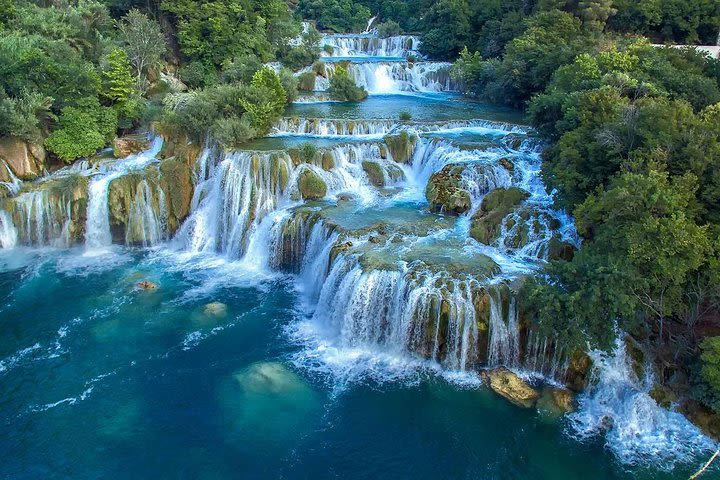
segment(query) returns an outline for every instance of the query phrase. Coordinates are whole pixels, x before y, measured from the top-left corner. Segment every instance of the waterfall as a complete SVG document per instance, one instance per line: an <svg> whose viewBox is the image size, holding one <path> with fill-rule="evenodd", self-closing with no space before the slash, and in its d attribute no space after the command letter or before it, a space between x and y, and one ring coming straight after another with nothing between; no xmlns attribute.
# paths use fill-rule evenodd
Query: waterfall
<svg viewBox="0 0 720 480"><path fill-rule="evenodd" d="M697 454L714 450L716 446L680 413L659 407L649 394L654 382L651 366L647 365L645 378L638 378L632 367L632 361L628 355L623 337L619 336L611 353L598 350L590 352L593 363L590 386L579 398L579 410L569 416L571 434L582 440L604 433L607 446L622 463L636 465L651 464L659 469L670 470L677 463L684 463L694 459Z"/></svg>
<svg viewBox="0 0 720 480"><path fill-rule="evenodd" d="M490 319L489 323L490 335L488 358L488 364L491 366L498 366L515 367L519 365L519 327L514 298L510 298L507 316L503 315L503 306L500 298L496 298L496 294L491 293L489 296L490 302Z"/></svg>
<svg viewBox="0 0 720 480"><path fill-rule="evenodd" d="M384 38L380 38L376 36L364 35L325 35L322 40L322 45L328 47L327 51L323 51L322 56L331 58L336 57L406 57L410 56L421 57L419 50L420 42L419 37L411 35L401 35Z"/></svg>
<svg viewBox="0 0 720 480"><path fill-rule="evenodd" d="M568 359L562 346L558 343L556 339L546 337L537 332L531 330L528 332L524 360L522 367L525 371L551 379L561 384L564 382L568 366Z"/></svg>
<svg viewBox="0 0 720 480"><path fill-rule="evenodd" d="M0 210L0 248L7 249L15 247L17 240L18 232L14 225L11 217L9 213L3 210Z"/></svg>
<svg viewBox="0 0 720 480"><path fill-rule="evenodd" d="M393 94L405 92L437 92L454 90L455 86L449 74L450 63L440 62L419 62L415 63L401 62L381 62L351 63L347 65L348 72L357 84L365 89L371 94ZM320 76L316 79L316 90L325 91L329 86L328 80ZM330 78L335 72L336 64L328 62L325 66L326 75Z"/></svg>
<svg viewBox="0 0 720 480"><path fill-rule="evenodd" d="M125 235L125 243L129 245L138 244L146 247L158 244L161 240L167 240L167 208L165 195L162 189L158 187L155 192L148 181L144 179L138 184L138 188L129 210Z"/></svg>
<svg viewBox="0 0 720 480"><path fill-rule="evenodd" d="M57 193L50 189L40 189L22 193L14 199L14 209L18 222L16 226L18 240L27 245L40 246L69 247L72 243L72 234L71 229L79 218L79 213L74 207L76 199L72 192Z"/></svg>
<svg viewBox="0 0 720 480"><path fill-rule="evenodd" d="M4 168L10 181L0 181L0 185L4 187L11 195L17 195L22 187L22 181L16 177L12 170L9 166L4 160L0 160L0 168Z"/></svg>
<svg viewBox="0 0 720 480"><path fill-rule="evenodd" d="M112 236L110 230L110 225L108 201L108 194L110 183L114 180L134 170L140 170L156 160L155 158L162 148L162 137L156 137L148 150L117 161L110 167L109 171L99 174L92 178L88 191L87 221L85 235L85 242L88 249L97 249L108 246L112 243Z"/></svg>
<svg viewBox="0 0 720 480"><path fill-rule="evenodd" d="M395 127L396 123L390 120L371 120L325 119L309 118L311 119L297 118L284 118L279 121L272 131L272 135L279 136L288 136L292 135L325 137L332 136L344 136L351 137L366 136L364 137L372 136L381 137L386 134L391 132Z"/></svg>

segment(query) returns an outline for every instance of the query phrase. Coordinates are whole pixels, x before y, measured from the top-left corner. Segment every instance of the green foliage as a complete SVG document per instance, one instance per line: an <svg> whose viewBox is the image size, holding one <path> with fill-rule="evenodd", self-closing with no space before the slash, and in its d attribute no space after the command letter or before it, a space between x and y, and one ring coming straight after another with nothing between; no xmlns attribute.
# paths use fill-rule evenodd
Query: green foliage
<svg viewBox="0 0 720 480"><path fill-rule="evenodd" d="M404 111L402 112L400 112L399 117L400 121L404 122L408 122L412 119L412 115L410 112Z"/></svg>
<svg viewBox="0 0 720 480"><path fill-rule="evenodd" d="M321 38L320 33L316 29L311 27L308 31L303 33L301 37L301 41L297 44L289 43L280 47L277 54L278 59L286 67L293 71L297 71L312 64L319 59L320 53L320 48L319 46Z"/></svg>
<svg viewBox="0 0 720 480"><path fill-rule="evenodd" d="M302 73L298 78L298 89L301 91L313 91L315 88L316 76L315 72L311 71L307 71Z"/></svg>
<svg viewBox="0 0 720 480"><path fill-rule="evenodd" d="M203 88L215 85L219 82L218 75L215 68L212 66L199 61L195 61L181 67L178 73L181 80L191 88Z"/></svg>
<svg viewBox="0 0 720 480"><path fill-rule="evenodd" d="M247 55L234 59L225 61L222 68L221 75L221 79L223 83L231 83L236 82L249 83L252 81L253 75L263 67L262 62L256 57L251 55Z"/></svg>
<svg viewBox="0 0 720 480"><path fill-rule="evenodd" d="M707 392L703 401L716 411L720 411L720 336L705 338L700 345L701 351L700 357L701 361L700 378Z"/></svg>
<svg viewBox="0 0 720 480"><path fill-rule="evenodd" d="M85 157L92 155L99 149L105 146L114 135L117 128L117 115L113 109L101 106L95 97L89 97L80 100L76 106L63 108L58 127L44 142L49 151L55 154L68 164L78 158Z"/></svg>
<svg viewBox="0 0 720 480"><path fill-rule="evenodd" d="M306 163L311 164L314 160L317 155L317 148L314 143L306 142L302 144L298 149L302 163Z"/></svg>
<svg viewBox="0 0 720 480"><path fill-rule="evenodd" d="M218 67L227 60L248 55L255 55L263 62L272 60L275 56L278 48L299 33L299 26L292 18L285 2L281 0L210 0L199 2L192 0L161 0L161 9L173 15L177 24L177 36L182 53L192 61L199 61Z"/></svg>
<svg viewBox="0 0 720 480"><path fill-rule="evenodd" d="M102 95L109 100L115 102L123 102L128 101L135 91L135 83L131 75L131 68L128 56L123 49L116 48L107 56L107 65L102 74L103 80L103 88Z"/></svg>
<svg viewBox="0 0 720 480"><path fill-rule="evenodd" d="M284 107L287 102L287 95L283 87L279 76L271 68L265 67L254 74L248 93L246 98L241 99L241 103L249 116L251 124L259 132L266 133L274 123L278 121L284 111Z"/></svg>
<svg viewBox="0 0 720 480"><path fill-rule="evenodd" d="M17 9L14 0L0 0L0 30L12 21L13 21L17 13Z"/></svg>
<svg viewBox="0 0 720 480"><path fill-rule="evenodd" d="M279 73L279 79L286 96L286 103L290 104L296 100L299 94L298 89L298 78L295 77L291 71L285 68L282 68Z"/></svg>
<svg viewBox="0 0 720 480"><path fill-rule="evenodd" d="M256 136L256 132L251 123L250 119L245 115L241 117L218 118L213 124L210 130L211 136L222 144L228 147L238 147Z"/></svg>
<svg viewBox="0 0 720 480"><path fill-rule="evenodd" d="M319 28L339 32L360 32L364 30L370 17L372 16L372 11L359 2L355 2L351 0L300 0L299 7L299 12L304 18L316 20Z"/></svg>
<svg viewBox="0 0 720 480"><path fill-rule="evenodd" d="M398 35L401 33L401 29L400 25L396 22L392 20L387 20L379 24L378 24L376 28L378 36L384 38Z"/></svg>
<svg viewBox="0 0 720 480"><path fill-rule="evenodd" d="M330 84L328 92L333 100L357 102L367 99L368 94L364 88L357 86L357 85L350 75L347 69L342 65L337 65L334 73L330 79Z"/></svg>
<svg viewBox="0 0 720 480"><path fill-rule="evenodd" d="M34 92L24 92L19 98L10 98L0 89L0 136L14 136L36 142L41 139L44 126L56 117L50 112L53 99Z"/></svg>
<svg viewBox="0 0 720 480"><path fill-rule="evenodd" d="M472 37L472 30L470 22L470 10L467 0L440 0L424 15L424 31L422 37L421 49L423 53L433 58L446 59L454 59L460 51L468 45Z"/></svg>
<svg viewBox="0 0 720 480"><path fill-rule="evenodd" d="M578 14L580 18L582 18L584 26L591 31L603 31L609 18L618 12L613 6L613 0L582 0L578 2Z"/></svg>
<svg viewBox="0 0 720 480"><path fill-rule="evenodd" d="M145 75L149 69L159 64L166 50L165 38L158 23L137 9L132 9L121 20L118 24L121 38L124 42L125 48L135 72L138 90L145 91Z"/></svg>

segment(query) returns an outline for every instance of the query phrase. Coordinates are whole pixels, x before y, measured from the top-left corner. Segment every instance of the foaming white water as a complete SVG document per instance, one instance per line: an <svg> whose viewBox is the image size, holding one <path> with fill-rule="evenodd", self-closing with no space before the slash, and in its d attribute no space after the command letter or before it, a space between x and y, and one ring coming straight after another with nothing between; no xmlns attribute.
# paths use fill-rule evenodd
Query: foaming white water
<svg viewBox="0 0 720 480"><path fill-rule="evenodd" d="M420 43L419 37L411 35L402 35L380 38L376 36L362 35L324 35L322 41L323 47L329 47L330 51L322 51L322 57L407 57L411 55L416 57L420 57L419 49Z"/></svg>
<svg viewBox="0 0 720 480"><path fill-rule="evenodd" d="M405 92L438 92L455 90L455 86L449 74L450 64L441 62L419 62L415 63L399 62L368 62L364 63L350 63L347 67L348 72L358 85L364 88L371 94L391 94ZM332 77L337 67L334 63L326 63L325 68L325 74L327 78L319 76L316 80L316 91L326 91L329 86L328 78Z"/></svg>
<svg viewBox="0 0 720 480"><path fill-rule="evenodd" d="M128 214L125 244L139 244L146 247L155 245L167 239L167 233L168 211L164 191L160 188L153 188L147 180L142 180L138 185L137 191L132 201Z"/></svg>
<svg viewBox="0 0 720 480"><path fill-rule="evenodd" d="M593 364L591 383L586 392L579 397L579 410L569 416L571 434L581 440L604 434L607 448L611 450L623 464L639 466L651 465L655 468L670 470L678 463L697 461L697 456L713 450L718 447L681 414L659 407L649 394L653 381L650 367L646 368L647 378L639 379L635 374L622 337L617 338L613 352L609 353L597 350L590 352Z"/></svg>
<svg viewBox="0 0 720 480"><path fill-rule="evenodd" d="M10 181L0 182L0 186L3 186L11 195L15 195L19 192L22 187L22 181L18 178L15 175L5 160L0 160L0 168L4 168Z"/></svg>
<svg viewBox="0 0 720 480"><path fill-rule="evenodd" d="M149 149L145 151L118 161L114 163L108 172L96 176L91 180L88 191L87 218L85 236L86 247L90 250L96 250L111 245L112 241L110 230L108 199L109 186L112 181L132 171L141 169L154 162L162 147L162 138L158 136L154 138Z"/></svg>
<svg viewBox="0 0 720 480"><path fill-rule="evenodd" d="M396 123L390 120L357 120L339 119L301 118L284 118L274 127L272 135L281 136L289 136L293 135L304 136L329 137L337 136L352 137L374 137L379 138L388 133L395 127Z"/></svg>
<svg viewBox="0 0 720 480"><path fill-rule="evenodd" d="M18 233L16 228L9 213L3 210L0 210L0 248L7 249L15 247L17 240Z"/></svg>

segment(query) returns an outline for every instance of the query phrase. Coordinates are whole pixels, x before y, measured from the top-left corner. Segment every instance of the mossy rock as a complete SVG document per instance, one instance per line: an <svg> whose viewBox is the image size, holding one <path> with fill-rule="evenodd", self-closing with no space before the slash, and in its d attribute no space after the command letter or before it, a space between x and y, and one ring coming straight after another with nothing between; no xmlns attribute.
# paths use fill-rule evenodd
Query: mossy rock
<svg viewBox="0 0 720 480"><path fill-rule="evenodd" d="M557 260L572 261L575 253L575 248L572 244L563 241L556 236L553 236L548 244L548 260Z"/></svg>
<svg viewBox="0 0 720 480"><path fill-rule="evenodd" d="M442 169L431 176L426 188L426 197L429 203L429 209L434 212L450 214L451 215L460 215L470 210L472 203L469 192L461 187L463 167L453 164L449 164Z"/></svg>
<svg viewBox="0 0 720 480"><path fill-rule="evenodd" d="M328 171L334 168L335 166L335 160L333 156L331 151L325 151L322 156L321 161L321 165L323 169Z"/></svg>
<svg viewBox="0 0 720 480"><path fill-rule="evenodd" d="M150 142L146 135L125 135L127 136L117 137L113 140L113 153L116 158L124 158L130 155L139 153L149 148Z"/></svg>
<svg viewBox="0 0 720 480"><path fill-rule="evenodd" d="M492 191L485 196L478 212L474 215L472 219L470 235L477 241L487 245L494 243L500 232L500 226L504 218L508 215L519 205L531 195L527 192L517 187L511 187L509 188L499 188Z"/></svg>
<svg viewBox="0 0 720 480"><path fill-rule="evenodd" d="M175 231L186 217L189 216L194 189L192 178L192 169L185 163L172 158L161 162L160 169L163 190L166 196L169 200L169 208L172 214L174 220L173 225L168 225L171 233Z"/></svg>
<svg viewBox="0 0 720 480"><path fill-rule="evenodd" d="M515 374L505 368L499 368L488 372L489 381L491 389L511 402L516 405L525 408L529 408L533 407L540 396L540 393Z"/></svg>
<svg viewBox="0 0 720 480"><path fill-rule="evenodd" d="M403 131L398 134L388 135L384 136L384 141L393 160L399 163L408 163L412 158L417 142L417 136L412 135L405 131Z"/></svg>
<svg viewBox="0 0 720 480"><path fill-rule="evenodd" d="M320 200L327 195L327 186L322 178L316 173L307 167L299 176L298 181L298 187L301 197L305 200Z"/></svg>
<svg viewBox="0 0 720 480"><path fill-rule="evenodd" d="M372 161L362 161L362 167L367 175L370 182L373 186L380 188L385 185L385 176L383 168L378 162Z"/></svg>

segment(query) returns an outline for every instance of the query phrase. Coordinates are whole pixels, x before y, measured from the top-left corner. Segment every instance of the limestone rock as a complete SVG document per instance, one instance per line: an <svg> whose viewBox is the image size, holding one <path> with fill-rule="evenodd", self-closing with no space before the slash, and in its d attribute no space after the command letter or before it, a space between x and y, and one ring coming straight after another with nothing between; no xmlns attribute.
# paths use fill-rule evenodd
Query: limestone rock
<svg viewBox="0 0 720 480"><path fill-rule="evenodd" d="M510 159L504 157L499 160L498 163L509 172L512 173L514 172L514 165Z"/></svg>
<svg viewBox="0 0 720 480"><path fill-rule="evenodd" d="M378 162L372 161L362 161L362 167L367 175L369 180L372 185L379 188L385 186L385 179L384 172L382 166Z"/></svg>
<svg viewBox="0 0 720 480"><path fill-rule="evenodd" d="M46 154L45 149L40 145L31 143L17 137L4 137L0 139L0 159L4 160L12 171L14 175L23 180L32 180L40 176L43 172L45 166Z"/></svg>
<svg viewBox="0 0 720 480"><path fill-rule="evenodd" d="M470 210L472 205L470 193L461 187L462 175L462 167L452 164L448 164L442 169L431 176L426 188L426 197L429 203L430 210L434 212L443 213L454 215L460 215Z"/></svg>
<svg viewBox="0 0 720 480"><path fill-rule="evenodd" d="M389 135L385 136L384 141L393 160L399 163L409 163L413 155L417 142L417 136L408 134L405 130L397 134Z"/></svg>
<svg viewBox="0 0 720 480"><path fill-rule="evenodd" d="M298 182L298 187L302 199L307 200L319 200L323 198L327 195L327 187L323 179L311 169L306 169L299 175Z"/></svg>
<svg viewBox="0 0 720 480"><path fill-rule="evenodd" d="M148 149L150 144L149 139L144 135L128 135L121 137L116 137L113 141L113 153L116 158L124 158L130 155L138 153Z"/></svg>
<svg viewBox="0 0 720 480"><path fill-rule="evenodd" d="M520 407L529 408L533 407L540 396L540 393L515 374L505 368L499 368L488 372L490 387L497 393Z"/></svg>
<svg viewBox="0 0 720 480"><path fill-rule="evenodd" d="M503 219L513 211L520 204L529 197L529 193L517 187L512 187L508 188L498 188L492 191L485 196L478 212L474 215L472 219L470 235L479 242L489 245L493 243L497 238L500 232L500 226Z"/></svg>
<svg viewBox="0 0 720 480"><path fill-rule="evenodd" d="M573 259L575 252L575 248L572 244L565 242L554 236L548 244L548 260L561 260L570 261Z"/></svg>
<svg viewBox="0 0 720 480"><path fill-rule="evenodd" d="M680 405L680 411L693 423L697 426L707 435L717 440L720 440L720 414L715 413L711 410L698 402L694 400L687 400Z"/></svg>

